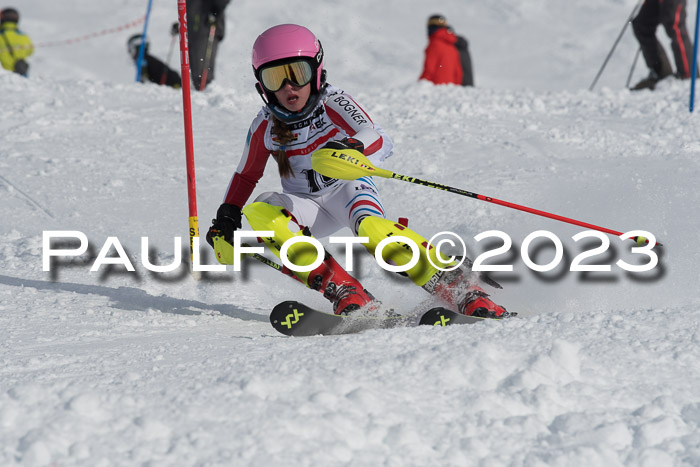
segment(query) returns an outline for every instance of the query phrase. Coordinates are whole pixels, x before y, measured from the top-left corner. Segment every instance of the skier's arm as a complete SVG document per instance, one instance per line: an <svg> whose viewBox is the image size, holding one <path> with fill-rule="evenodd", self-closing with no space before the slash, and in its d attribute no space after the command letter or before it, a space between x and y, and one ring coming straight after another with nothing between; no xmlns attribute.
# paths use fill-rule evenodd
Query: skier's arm
<svg viewBox="0 0 700 467"><path fill-rule="evenodd" d="M242 227L242 210L237 206L225 203L220 205L215 219L206 236L207 242L213 247L215 247L213 237L222 236L229 244L233 244L233 240L234 232Z"/></svg>
<svg viewBox="0 0 700 467"><path fill-rule="evenodd" d="M420 76L418 80L424 80L433 81L436 68L439 66L437 58L435 57L435 53L428 48L425 52L425 57L423 71Z"/></svg>
<svg viewBox="0 0 700 467"><path fill-rule="evenodd" d="M33 54L34 50L34 47L32 42L29 36L24 35L22 36L23 40L23 43L21 48L24 52L23 53L18 55L17 58L26 58Z"/></svg>
<svg viewBox="0 0 700 467"><path fill-rule="evenodd" d="M242 208L250 197L258 181L263 175L265 166L271 152L266 148L264 139L266 130L269 122L260 113L250 127L242 156L236 171L233 176L226 191L224 199L224 204L231 204Z"/></svg>
<svg viewBox="0 0 700 467"><path fill-rule="evenodd" d="M325 103L327 113L332 123L348 136L359 140L364 146L364 153L374 164L378 164L393 154L393 143L378 125L374 124L369 116L351 96L341 92L330 96Z"/></svg>

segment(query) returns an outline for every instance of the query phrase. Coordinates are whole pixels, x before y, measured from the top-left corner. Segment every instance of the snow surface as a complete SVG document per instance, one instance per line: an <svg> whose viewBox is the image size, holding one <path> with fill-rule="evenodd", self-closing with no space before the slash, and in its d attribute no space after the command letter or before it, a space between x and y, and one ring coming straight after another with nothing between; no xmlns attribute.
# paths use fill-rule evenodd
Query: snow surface
<svg viewBox="0 0 700 467"><path fill-rule="evenodd" d="M228 34L219 51L217 79L205 92L192 95L200 230L206 231L239 158L249 124L261 103L254 89L248 54L257 33L279 22L297 22L309 26L324 41L330 82L352 93L393 138L397 149L385 168L622 231L645 229L664 243L657 268L647 273L626 273L613 264L619 259L634 262L628 246L613 238L609 251L587 261L614 265L611 272L569 273L572 257L598 244L571 240L581 228L448 193L386 179L377 179L390 217L410 217L411 227L427 237L442 230L460 234L474 255L489 249L473 237L488 230L503 230L514 240L512 250L499 261L514 264L514 272L493 274L505 286L492 296L520 318L468 326L380 330L342 337L286 338L270 328L266 312L277 303L293 297L328 310L324 298L256 262L241 272L210 273L194 282L186 264L172 273L151 273L142 265L141 236L150 238L150 260L170 264L179 248L187 259L187 203L181 93L166 88L132 83L135 72L124 43L139 27L63 46L39 46L31 60L31 79L1 72L0 200L0 465L461 465L700 466L700 313L698 261L700 131L696 115L687 113L689 83L669 79L654 92L631 93L624 88L637 45L628 29L593 93L589 86L636 1L491 0L487 2L396 0L268 2L233 1L227 12ZM147 1L21 0L22 26L37 44L73 38L125 24L143 15ZM416 82L422 63L426 17L440 10L470 42L477 88L439 87ZM357 249L356 275L385 303L405 313L429 304L423 291L381 269ZM534 273L519 256L523 239L536 230L549 230L564 242L566 255L554 272ZM50 273L42 270L42 231L79 230L89 238L89 251L79 258L57 258ZM176 18L176 1L155 1L150 24L151 51L165 59L170 43L169 26ZM89 272L95 258L110 235L119 239L137 271L113 265ZM275 167L271 164L255 193L279 188ZM530 249L539 264L549 263L554 251L545 242ZM688 27L693 30L694 2L688 2ZM214 261L206 245L201 249L205 263ZM640 62L632 82L646 74Z"/></svg>

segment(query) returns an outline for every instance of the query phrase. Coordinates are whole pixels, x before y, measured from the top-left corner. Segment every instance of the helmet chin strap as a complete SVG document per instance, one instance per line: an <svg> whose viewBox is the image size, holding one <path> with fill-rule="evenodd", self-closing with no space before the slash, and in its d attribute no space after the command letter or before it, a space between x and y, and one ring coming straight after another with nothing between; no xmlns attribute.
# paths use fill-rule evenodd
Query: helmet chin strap
<svg viewBox="0 0 700 467"><path fill-rule="evenodd" d="M320 100L327 85L328 84L324 82L318 92L312 93L303 109L297 112L292 112L283 107L274 97L271 98L264 92L260 83L256 83L255 87L268 108L278 119L286 123L293 123L307 117L316 106Z"/></svg>

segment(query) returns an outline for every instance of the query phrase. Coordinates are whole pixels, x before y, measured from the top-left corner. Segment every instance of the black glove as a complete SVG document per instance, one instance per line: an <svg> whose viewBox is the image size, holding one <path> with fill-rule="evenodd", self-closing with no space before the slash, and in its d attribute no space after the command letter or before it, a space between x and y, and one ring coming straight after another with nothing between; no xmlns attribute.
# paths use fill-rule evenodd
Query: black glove
<svg viewBox="0 0 700 467"><path fill-rule="evenodd" d="M213 241L212 237L217 236L224 236L224 238L228 243L233 244L233 235L236 230L240 229L242 225L241 222L242 216L241 209L237 206L224 203L217 209L217 216L209 230L206 236L207 242L213 247Z"/></svg>
<svg viewBox="0 0 700 467"><path fill-rule="evenodd" d="M172 24L170 34L173 36L177 36L179 33L179 24L180 23L176 22Z"/></svg>
<svg viewBox="0 0 700 467"><path fill-rule="evenodd" d="M356 150L363 153L364 149L364 144L360 141L354 138L350 137L346 137L341 140L331 141L326 144L323 148L334 149L338 150L351 149Z"/></svg>

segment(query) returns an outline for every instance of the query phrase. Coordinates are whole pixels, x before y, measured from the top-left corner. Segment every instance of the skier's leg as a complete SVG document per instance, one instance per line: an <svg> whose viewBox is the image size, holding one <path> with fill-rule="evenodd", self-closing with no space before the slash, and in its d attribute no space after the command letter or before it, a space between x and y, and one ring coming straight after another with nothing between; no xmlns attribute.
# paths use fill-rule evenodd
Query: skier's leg
<svg viewBox="0 0 700 467"><path fill-rule="evenodd" d="M417 247L417 251L408 243L404 241L389 242L382 248L381 257L387 263L392 263L399 266L406 266L414 260L414 255L417 255L417 262L405 271L406 275L416 284L431 294L443 300L464 314L488 317L498 317L507 316L506 309L492 302L481 287L481 282L478 276L463 264L455 269L458 263L443 256L420 235L403 225L387 219L368 216L361 220L358 236L368 237L369 241L365 246L374 255L380 242L387 238L404 237L411 240Z"/></svg>
<svg viewBox="0 0 700 467"><path fill-rule="evenodd" d="M672 70L667 56L661 44L656 37L656 30L660 22L658 0L647 0L644 3L637 16L633 19L632 24L634 34L638 41L645 61L650 71L649 77L639 82L633 89L643 89L648 88L653 89L658 81L672 74Z"/></svg>
<svg viewBox="0 0 700 467"><path fill-rule="evenodd" d="M342 268L325 249L320 253L324 255L322 263L311 271L293 271L294 275L311 288L320 292L333 303L333 309L336 314L345 314L370 305L374 302L374 298L364 289L360 283ZM281 257L281 249L285 242L300 237L311 236L309 229L299 224L286 208L262 202L255 202L244 207L243 212L252 228L259 231L273 231L272 237L262 237L264 242L276 256ZM290 246L286 253L289 260L297 266L309 266L316 262L319 252L315 247L307 242L299 242ZM290 225L297 230L293 232Z"/></svg>
<svg viewBox="0 0 700 467"><path fill-rule="evenodd" d="M372 177L361 177L361 178L343 183L335 192L323 197L322 204L326 212L331 213L335 221L335 225L345 225L356 235L358 234L359 226L362 220L368 216L373 216L383 218L385 217L385 211L378 191Z"/></svg>
<svg viewBox="0 0 700 467"><path fill-rule="evenodd" d="M396 222L383 218L371 216L365 216L360 223L358 235L370 239L364 245L371 254L375 255L378 244L386 238L403 237L410 239L417 247L417 251L408 243L402 240L386 243L381 252L381 257L386 263L404 267L414 260L414 255L418 258L415 264L404 272L416 285L423 287L440 270L435 266L446 265L446 258L438 258L435 248L428 246L427 240L410 229Z"/></svg>
<svg viewBox="0 0 700 467"><path fill-rule="evenodd" d="M438 271L427 259L430 254L434 264L440 264L432 248L430 253L424 251L427 242L424 238L402 225L385 218L385 211L372 177L363 177L346 183L332 196L325 200L323 204L327 211L335 214L337 222L344 223L357 236L369 238L369 243L364 245L369 252L373 254L379 242L390 236L399 235L406 236L415 242L422 251L419 255L418 263L407 271L406 275L417 285L422 286ZM386 245L382 252L382 258L388 263L404 266L410 262L413 256L412 251L404 244L393 242Z"/></svg>
<svg viewBox="0 0 700 467"><path fill-rule="evenodd" d="M205 56L205 62L207 66L207 78L206 85L210 84L214 80L215 76L215 70L216 58L219 40L215 38L211 44L211 49L209 49L209 46Z"/></svg>
<svg viewBox="0 0 700 467"><path fill-rule="evenodd" d="M208 28L204 28L200 16L200 12L188 9L187 14L188 29L187 32L190 72L191 70L192 85L199 91L201 87L201 81L207 44L208 32Z"/></svg>
<svg viewBox="0 0 700 467"><path fill-rule="evenodd" d="M661 20L667 34L671 40L671 45L676 65L677 77L684 79L690 78L690 70L692 66L692 46L686 26L686 0L667 0L661 4Z"/></svg>

